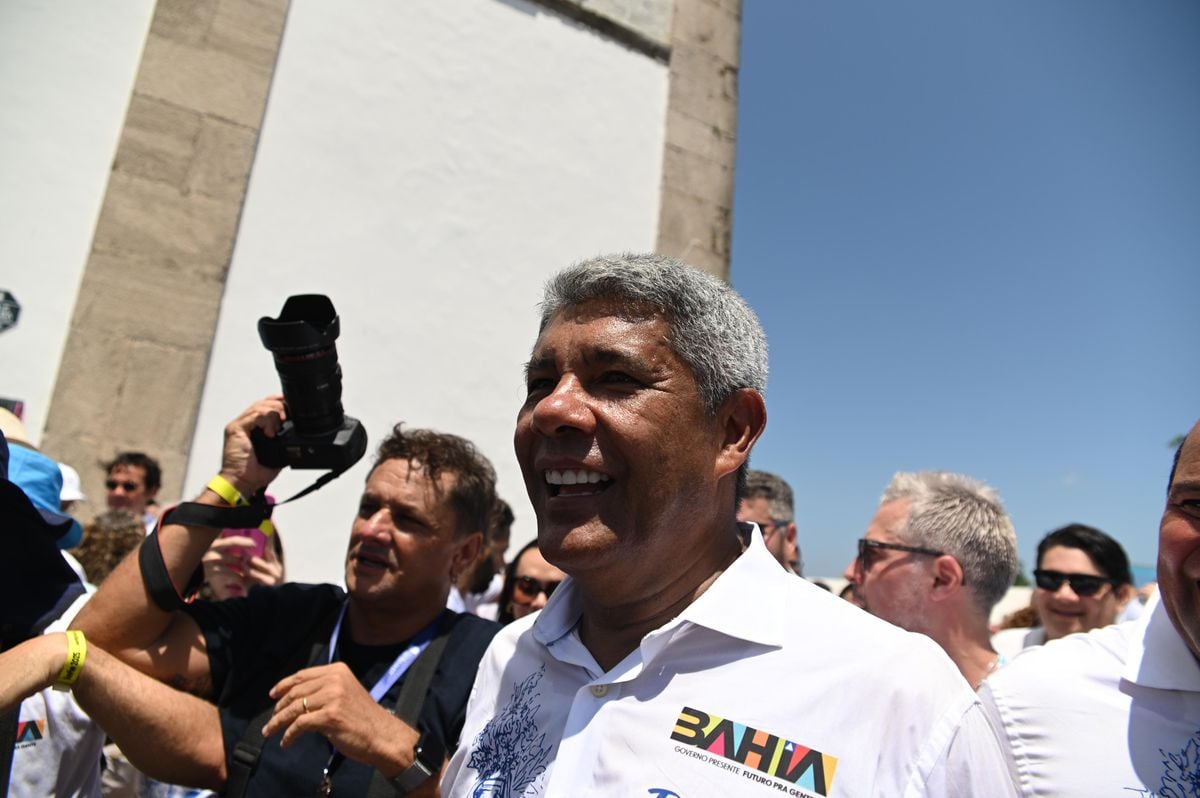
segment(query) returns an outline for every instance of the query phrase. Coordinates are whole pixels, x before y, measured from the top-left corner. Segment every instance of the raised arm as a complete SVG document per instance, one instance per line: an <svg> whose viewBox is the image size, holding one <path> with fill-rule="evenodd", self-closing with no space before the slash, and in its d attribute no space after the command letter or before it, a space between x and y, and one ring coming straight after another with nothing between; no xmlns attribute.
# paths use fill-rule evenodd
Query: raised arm
<svg viewBox="0 0 1200 798"><path fill-rule="evenodd" d="M205 641L197 624L182 611L164 611L150 597L135 550L109 575L96 595L82 609L71 627L83 630L94 643L140 671L199 695L207 695L211 684ZM273 437L286 417L282 396L276 395L258 401L227 426L220 475L246 498L273 481L279 470L263 467L255 457L249 433L257 427ZM158 545L171 583L179 588L187 584L220 529L166 523L142 545ZM213 506L229 506L223 497L208 487L194 501Z"/></svg>
<svg viewBox="0 0 1200 798"><path fill-rule="evenodd" d="M226 773L222 733L217 708L206 701L176 690L130 668L94 645L90 645L72 691L79 705L116 742L136 768L161 781L219 790L224 784ZM0 712L7 712L25 698L50 687L59 676L69 652L66 633L54 633L33 638L0 655Z"/></svg>

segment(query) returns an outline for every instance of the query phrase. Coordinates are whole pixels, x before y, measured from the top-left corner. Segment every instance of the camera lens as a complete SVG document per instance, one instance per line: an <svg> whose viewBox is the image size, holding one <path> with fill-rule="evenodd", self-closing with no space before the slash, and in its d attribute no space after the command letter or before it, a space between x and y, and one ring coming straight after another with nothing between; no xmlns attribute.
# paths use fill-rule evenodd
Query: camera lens
<svg viewBox="0 0 1200 798"><path fill-rule="evenodd" d="M321 435L337 430L343 423L344 411L341 401L342 379L335 343L340 333L339 319L329 298L322 295L296 295L287 299L278 319L264 317L259 320L258 329L263 344L273 355L290 418L298 433L303 436Z"/></svg>

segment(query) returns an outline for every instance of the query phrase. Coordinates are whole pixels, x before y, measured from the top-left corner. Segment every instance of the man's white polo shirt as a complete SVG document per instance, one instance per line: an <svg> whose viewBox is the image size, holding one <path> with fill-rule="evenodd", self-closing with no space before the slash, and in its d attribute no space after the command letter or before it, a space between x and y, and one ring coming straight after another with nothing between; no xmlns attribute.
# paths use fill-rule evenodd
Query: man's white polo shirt
<svg viewBox="0 0 1200 798"><path fill-rule="evenodd" d="M565 581L538 617L515 622L496 637L480 668L459 747L448 767L441 794L458 798L613 795L694 798L698 796L1014 796L998 741L975 696L950 660L926 637L909 634L782 570L755 532L747 549L703 595L674 620L646 636L638 649L605 674L577 636L581 599L571 579Z"/></svg>
<svg viewBox="0 0 1200 798"><path fill-rule="evenodd" d="M989 713L1006 730L1006 744L1023 796L1116 796L1132 798L1200 796L1200 665L1180 637L1160 603L1155 598L1142 617L1134 621L1069 636L1023 652L1010 665L988 678L980 692Z"/></svg>

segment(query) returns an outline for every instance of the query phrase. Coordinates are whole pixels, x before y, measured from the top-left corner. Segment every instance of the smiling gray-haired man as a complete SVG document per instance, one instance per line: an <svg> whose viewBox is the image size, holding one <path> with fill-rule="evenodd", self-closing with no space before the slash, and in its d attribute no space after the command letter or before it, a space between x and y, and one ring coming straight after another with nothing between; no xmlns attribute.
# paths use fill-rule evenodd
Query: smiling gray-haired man
<svg viewBox="0 0 1200 798"><path fill-rule="evenodd" d="M927 639L895 629L780 568L751 526L735 520L748 457L765 424L766 342L757 319L742 299L723 283L676 261L650 254L597 258L562 271L547 284L540 328L526 369L527 397L516 418L515 447L537 520L541 553L569 575L541 612L515 622L499 634L481 664L458 751L448 766L442 795L465 796L700 795L1010 795L998 742L973 694L947 657Z"/></svg>

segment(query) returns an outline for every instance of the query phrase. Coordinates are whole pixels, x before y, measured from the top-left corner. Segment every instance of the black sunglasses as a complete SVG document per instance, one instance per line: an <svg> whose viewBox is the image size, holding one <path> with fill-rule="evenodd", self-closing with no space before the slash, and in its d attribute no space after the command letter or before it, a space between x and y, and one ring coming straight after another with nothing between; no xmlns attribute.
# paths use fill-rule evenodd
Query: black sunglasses
<svg viewBox="0 0 1200 798"><path fill-rule="evenodd" d="M776 531L785 529L790 522L772 518L764 523L760 524L760 528L764 539Z"/></svg>
<svg viewBox="0 0 1200 798"><path fill-rule="evenodd" d="M540 593L544 593L549 598L561 582L559 581L549 581L543 582L528 576L521 576L514 579L514 588L527 598L528 602L532 602Z"/></svg>
<svg viewBox="0 0 1200 798"><path fill-rule="evenodd" d="M1090 597L1094 595L1107 585L1115 585L1116 583L1105 577L1087 574L1071 574L1050 570L1035 569L1034 574L1037 587L1052 592L1057 592L1065 582L1069 583L1072 591L1079 597Z"/></svg>
<svg viewBox="0 0 1200 798"><path fill-rule="evenodd" d="M114 490L119 486L127 493L136 491L139 486L137 483L130 481L119 482L111 479L105 482L106 489L110 491Z"/></svg>
<svg viewBox="0 0 1200 798"><path fill-rule="evenodd" d="M912 546L862 538L857 541L858 547L858 562L864 572L870 570L872 565L871 550L888 549L934 557L943 556L945 552L924 547ZM965 585L965 574L962 583Z"/></svg>
<svg viewBox="0 0 1200 798"><path fill-rule="evenodd" d="M857 541L858 547L858 559L865 569L869 567L870 553L871 549L889 549L930 556L942 556L944 552L928 548L886 542L863 538Z"/></svg>

